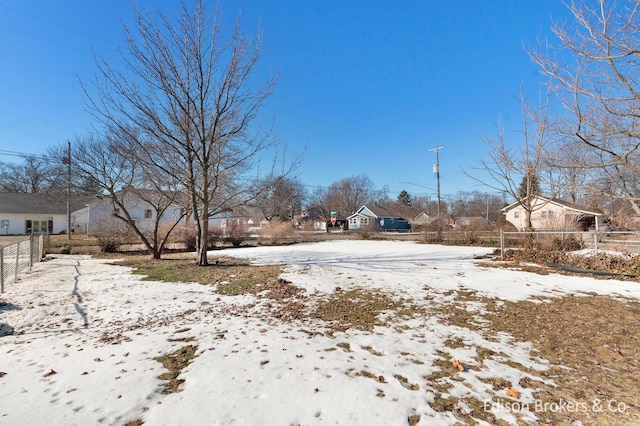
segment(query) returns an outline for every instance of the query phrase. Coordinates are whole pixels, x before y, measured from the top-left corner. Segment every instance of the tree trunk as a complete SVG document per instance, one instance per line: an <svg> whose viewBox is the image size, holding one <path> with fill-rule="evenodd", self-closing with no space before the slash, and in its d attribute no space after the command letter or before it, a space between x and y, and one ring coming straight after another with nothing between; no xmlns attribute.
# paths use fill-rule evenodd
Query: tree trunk
<svg viewBox="0 0 640 426"><path fill-rule="evenodd" d="M197 266L208 266L207 250L208 230L208 226L205 225L200 228L200 234L199 243L197 249Z"/></svg>
<svg viewBox="0 0 640 426"><path fill-rule="evenodd" d="M208 266L207 250L208 248L208 234L209 216L208 218L209 205L208 200L205 199L202 204L201 209L198 214L199 216L198 220L199 224L197 246L197 266Z"/></svg>

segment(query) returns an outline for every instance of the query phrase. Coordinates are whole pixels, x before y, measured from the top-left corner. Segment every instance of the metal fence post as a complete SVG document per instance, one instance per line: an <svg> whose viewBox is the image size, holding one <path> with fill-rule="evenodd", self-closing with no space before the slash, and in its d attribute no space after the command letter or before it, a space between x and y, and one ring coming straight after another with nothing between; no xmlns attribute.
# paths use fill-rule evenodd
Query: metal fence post
<svg viewBox="0 0 640 426"><path fill-rule="evenodd" d="M28 264L29 272L31 272L33 264L34 244L34 235L32 234L29 239L29 260Z"/></svg>
<svg viewBox="0 0 640 426"><path fill-rule="evenodd" d="M503 229L500 229L500 238L501 256L501 260L503 260L505 255L504 240L504 233Z"/></svg>
<svg viewBox="0 0 640 426"><path fill-rule="evenodd" d="M16 256L15 270L14 283L17 282L18 276L19 267L20 251L20 246L21 242L20 240L17 244L16 254L15 258Z"/></svg>
<svg viewBox="0 0 640 426"><path fill-rule="evenodd" d="M5 282L4 275L4 246L0 246L0 293L4 293L4 280Z"/></svg>
<svg viewBox="0 0 640 426"><path fill-rule="evenodd" d="M594 247L595 253L597 256L598 252L598 231L594 232Z"/></svg>

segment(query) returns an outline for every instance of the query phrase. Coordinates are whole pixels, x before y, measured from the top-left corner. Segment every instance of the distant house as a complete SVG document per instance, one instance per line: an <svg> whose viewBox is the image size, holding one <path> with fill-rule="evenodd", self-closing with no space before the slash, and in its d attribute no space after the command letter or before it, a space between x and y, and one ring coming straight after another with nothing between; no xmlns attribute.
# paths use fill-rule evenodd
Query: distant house
<svg viewBox="0 0 640 426"><path fill-rule="evenodd" d="M432 217L427 214L428 213L422 212L421 213L411 220L410 221L410 225L413 226L423 226L428 225L437 219L436 217Z"/></svg>
<svg viewBox="0 0 640 426"><path fill-rule="evenodd" d="M157 210L151 202L144 199L153 200L152 190L144 191L144 198L140 195L142 190L139 190L117 194L138 229L144 232L149 232L154 228L157 220L159 225L173 224L177 221L187 223L186 219L182 217L184 210L180 205L170 205L158 219ZM113 216L121 213L119 208L110 197L92 198L82 207L72 212L72 225L75 233L85 233L89 234L101 227L113 221L120 226L125 226L123 222Z"/></svg>
<svg viewBox="0 0 640 426"><path fill-rule="evenodd" d="M589 210L571 203L552 198L535 195L532 199L532 208L531 221L533 229L538 230L585 230L590 228L599 229L603 214ZM510 204L502 209L505 219L511 223L519 230L524 230L526 227L525 220L526 214L522 201Z"/></svg>
<svg viewBox="0 0 640 426"><path fill-rule="evenodd" d="M409 222L405 219L382 206L376 205L366 206L368 205L363 205L352 215L347 217L348 228L352 230L359 229L364 229L372 227L384 230L409 230Z"/></svg>
<svg viewBox="0 0 640 426"><path fill-rule="evenodd" d="M460 217L456 218L453 226L454 228L463 227L485 227L490 224L486 217L478 216L474 217Z"/></svg>
<svg viewBox="0 0 640 426"><path fill-rule="evenodd" d="M44 232L52 234L67 233L67 208L66 199L50 199L40 194L24 193L16 193L0 192L0 235L28 235L33 233ZM80 207L83 202L76 199L71 201L71 210Z"/></svg>
<svg viewBox="0 0 640 426"><path fill-rule="evenodd" d="M221 220L220 224L222 229L228 229L234 225L243 227L247 231L252 232L257 231L269 224L261 210L259 208L252 206L240 206L229 211L225 214L220 214L219 217Z"/></svg>

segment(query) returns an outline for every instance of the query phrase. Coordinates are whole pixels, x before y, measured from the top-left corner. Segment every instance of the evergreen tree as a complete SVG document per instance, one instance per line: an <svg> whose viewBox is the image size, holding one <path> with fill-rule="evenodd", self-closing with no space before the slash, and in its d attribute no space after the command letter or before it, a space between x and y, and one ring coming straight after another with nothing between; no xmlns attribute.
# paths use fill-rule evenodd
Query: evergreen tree
<svg viewBox="0 0 640 426"><path fill-rule="evenodd" d="M399 194L397 198L398 203L399 203L406 206L411 206L413 203L413 198L406 190L402 190Z"/></svg>

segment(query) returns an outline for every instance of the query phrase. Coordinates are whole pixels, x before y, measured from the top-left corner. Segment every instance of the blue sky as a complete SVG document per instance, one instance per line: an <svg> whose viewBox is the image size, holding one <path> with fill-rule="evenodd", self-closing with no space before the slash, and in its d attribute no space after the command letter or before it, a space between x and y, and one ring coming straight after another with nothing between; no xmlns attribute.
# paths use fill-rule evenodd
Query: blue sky
<svg viewBox="0 0 640 426"><path fill-rule="evenodd" d="M260 24L264 38L263 54L259 67L264 76L272 72L280 73L277 89L261 113L259 123L275 122L274 133L291 157L304 152L304 160L297 175L311 190L348 176L365 174L380 188L387 186L393 199L403 188L416 195L435 195L436 179L432 171L436 153L428 151L439 145L442 195L471 190L488 190L462 174L461 167L474 165L487 152L482 136L493 136L498 119L506 130L517 130L521 124L520 106L516 98L522 81L526 92L535 97L541 80L537 67L530 61L525 48L537 46L537 39L551 36L549 28L553 20L568 20L568 13L560 0L459 1L264 1L220 0L219 7L229 25L242 10L241 24L246 33L255 34ZM86 113L78 76L86 82L92 78L95 68L91 49L108 58L116 58L114 50L123 43L122 22L131 22L134 4L128 1L0 0L0 150L40 154L50 147L92 132L93 119ZM139 8L158 6L170 16L178 12L177 0L138 0ZM1 155L0 161L17 161L16 157Z"/></svg>

